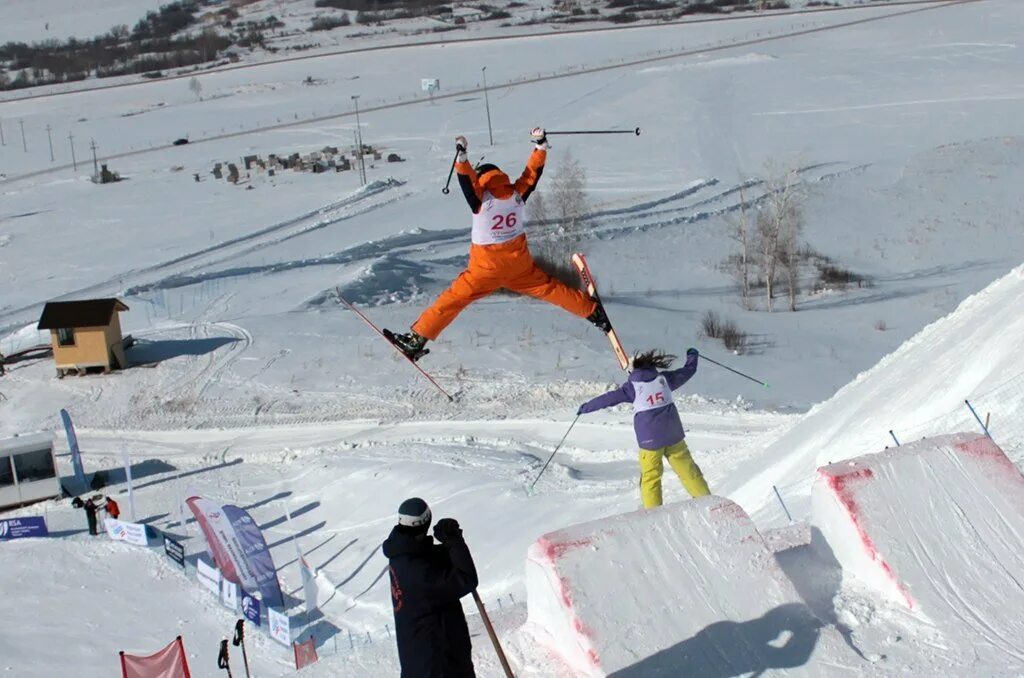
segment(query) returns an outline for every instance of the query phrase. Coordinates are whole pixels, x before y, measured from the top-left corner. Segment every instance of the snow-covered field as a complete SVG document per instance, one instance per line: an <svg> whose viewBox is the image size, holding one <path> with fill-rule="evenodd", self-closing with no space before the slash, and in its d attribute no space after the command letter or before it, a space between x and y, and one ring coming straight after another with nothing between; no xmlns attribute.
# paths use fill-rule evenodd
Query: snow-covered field
<svg viewBox="0 0 1024 678"><path fill-rule="evenodd" d="M401 499L416 494L463 523L481 573L481 593L510 640L513 661L522 675L557 675L556 664L513 633L525 618L524 562L528 546L544 532L637 508L635 445L628 412L615 410L581 419L532 497L525 491L583 402L622 378L604 337L583 322L535 302L498 295L474 305L449 328L423 363L458 400L449 405L334 299L335 287L385 327L405 328L461 268L468 243L468 214L457 189L443 197L455 133L469 136L472 155L513 171L529 154L528 129L643 128L641 136L555 137L540 195L572 156L586 169L590 208L580 240L627 349L662 347L681 354L689 346L770 383L766 390L705 362L679 402L690 445L713 490L747 509L810 607L876 655L850 672L929 672L950 658L928 644L927 622L819 569L801 550L809 538L801 526L771 531L785 520L771 487L778 486L797 520L806 518L816 465L882 449L892 428L910 439L972 425L956 408L1024 372L1018 359L1024 168L1023 6L1013 0L866 9L802 17L753 17L741 21L385 50L202 75L201 99L185 79L0 104L6 146L0 146L0 351L10 353L40 341L32 326L49 299L117 295L130 306L121 323L139 342L128 357L157 367L58 381L48 360L12 364L0 381L0 436L57 427L62 406L76 418L88 470L116 468L123 448L136 462L138 517L186 536L190 555L204 550L194 527L172 526L178 484L249 507L264 527L288 594L301 588L285 510L318 577L324 621L316 632L326 658L309 675L393 675L397 660L383 627L392 621L380 545ZM58 540L0 546L0 569L37 588L59 578L45 604L28 584L0 597L0 617L36 607L35 621L19 618L16 651L0 653L0 664L15 675L50 676L74 663L82 676L109 675L120 649L151 651L180 632L205 676L232 617L159 557L88 539L82 515L64 502L45 505ZM862 287L816 290L808 269L796 313L744 309L722 262L736 248L728 233L741 199L763 194L755 180L769 163L796 169L808 187L804 236L809 246L870 281ZM237 187L209 174L215 163L353 144L352 95L359 95L363 140L406 162L371 161L365 188L355 172L245 174ZM1024 397L989 398L994 436L1019 464L1023 429L996 425L1018 418ZM749 333L749 351L737 356L699 334L700 317L712 309ZM92 138L100 155L147 151L109 161L128 180L103 187L90 183ZM253 650L259 676L287 674L288 652L261 639ZM499 671L476 621L475 650L484 676ZM423 77L440 77L444 99L415 101ZM349 631L371 634L375 644L332 655ZM67 638L68 655L37 656L43 636ZM490 147L480 74L486 65L495 144ZM602 71L593 68L685 51L698 53ZM49 168L71 162L67 133L73 134L79 170ZM686 496L666 477L666 502ZM24 21L26 3L14 3L10 20ZM917 333L1005 275L946 319ZM45 126L51 126L56 160L51 164ZM186 146L159 149L182 135L194 141ZM557 71L567 78L524 82ZM893 636L908 642L881 650Z"/></svg>

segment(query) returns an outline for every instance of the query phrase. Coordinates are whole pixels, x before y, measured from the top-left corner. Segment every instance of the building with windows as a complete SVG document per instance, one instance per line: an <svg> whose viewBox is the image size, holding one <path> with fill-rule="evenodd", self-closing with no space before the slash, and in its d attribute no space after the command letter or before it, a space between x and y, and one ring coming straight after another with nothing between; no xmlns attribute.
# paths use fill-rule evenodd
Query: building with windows
<svg viewBox="0 0 1024 678"><path fill-rule="evenodd" d="M124 343L118 314L129 309L124 303L116 298L87 300L50 302L45 305L38 326L39 330L49 330L58 376L62 377L73 371L83 374L91 369L99 369L105 372L126 367L127 363L124 352Z"/></svg>
<svg viewBox="0 0 1024 678"><path fill-rule="evenodd" d="M46 433L41 433L16 437L0 440L0 509L13 507L60 496L62 491L56 468L53 446L53 435Z"/></svg>

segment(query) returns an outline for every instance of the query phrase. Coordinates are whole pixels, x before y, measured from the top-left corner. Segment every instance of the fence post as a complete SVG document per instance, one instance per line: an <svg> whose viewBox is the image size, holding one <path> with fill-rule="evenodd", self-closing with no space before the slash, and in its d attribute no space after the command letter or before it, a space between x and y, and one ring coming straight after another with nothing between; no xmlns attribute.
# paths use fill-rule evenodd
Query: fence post
<svg viewBox="0 0 1024 678"><path fill-rule="evenodd" d="M986 436L992 439L992 437L987 427L978 415L974 408L969 401L970 400L965 399L965 403L970 410L972 414L978 422L982 428Z"/></svg>
<svg viewBox="0 0 1024 678"><path fill-rule="evenodd" d="M775 485L772 485L773 489L778 499L778 500L789 520L790 524L794 522L792 517L782 498L780 493Z"/></svg>

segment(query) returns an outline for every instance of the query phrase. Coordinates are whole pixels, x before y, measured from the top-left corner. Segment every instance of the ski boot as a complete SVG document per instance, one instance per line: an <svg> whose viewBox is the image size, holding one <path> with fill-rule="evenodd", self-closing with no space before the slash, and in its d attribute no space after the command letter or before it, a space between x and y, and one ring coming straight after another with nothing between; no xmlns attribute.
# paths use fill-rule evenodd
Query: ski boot
<svg viewBox="0 0 1024 678"><path fill-rule="evenodd" d="M387 339L403 353L406 357L415 362L430 352L425 347L427 339L414 331L402 334L396 334L384 328L383 333Z"/></svg>
<svg viewBox="0 0 1024 678"><path fill-rule="evenodd" d="M599 299L593 299L596 303L595 309L586 319L600 329L602 332L607 333L612 330L612 326L608 317L604 309L603 305Z"/></svg>

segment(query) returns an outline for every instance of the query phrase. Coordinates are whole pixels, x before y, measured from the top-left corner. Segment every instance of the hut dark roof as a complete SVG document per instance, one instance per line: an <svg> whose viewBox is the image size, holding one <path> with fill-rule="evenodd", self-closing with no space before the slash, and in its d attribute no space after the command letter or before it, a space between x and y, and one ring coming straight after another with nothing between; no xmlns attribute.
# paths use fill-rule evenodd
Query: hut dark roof
<svg viewBox="0 0 1024 678"><path fill-rule="evenodd" d="M57 302L49 302L45 305L38 324L38 329L42 330L105 326L110 323L113 315L116 311L127 311L128 307L117 298L99 299Z"/></svg>

